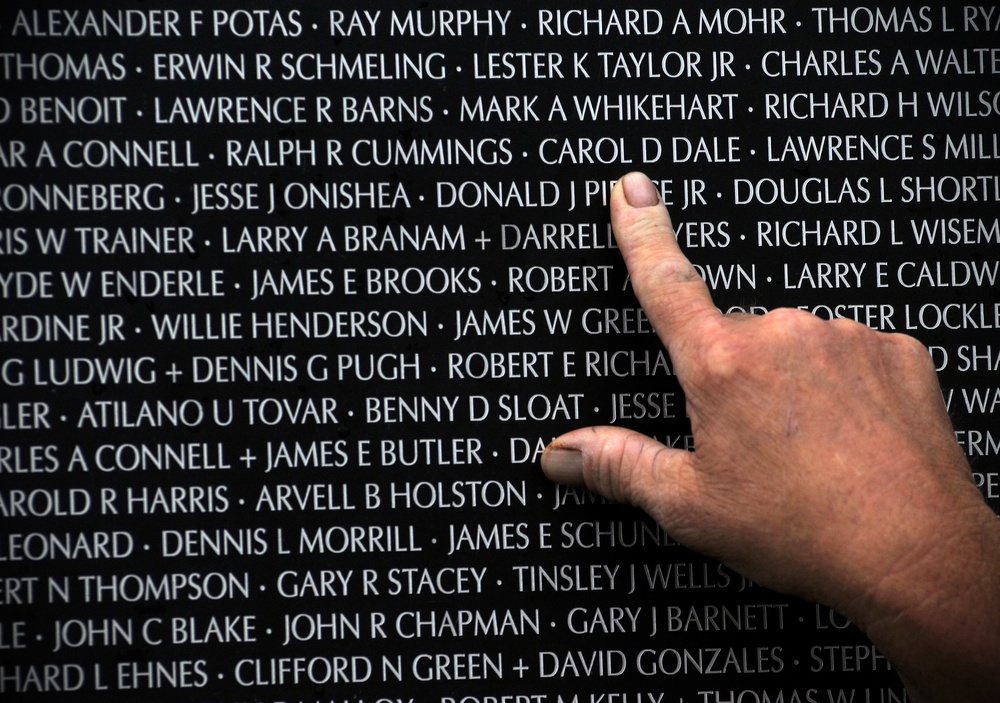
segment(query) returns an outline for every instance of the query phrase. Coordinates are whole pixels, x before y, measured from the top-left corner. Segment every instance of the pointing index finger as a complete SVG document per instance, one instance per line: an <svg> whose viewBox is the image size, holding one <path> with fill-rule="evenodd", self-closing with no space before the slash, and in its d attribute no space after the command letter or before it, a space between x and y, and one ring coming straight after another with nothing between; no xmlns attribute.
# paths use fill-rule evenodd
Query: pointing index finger
<svg viewBox="0 0 1000 703"><path fill-rule="evenodd" d="M683 341L693 334L696 325L721 316L714 304L708 287L678 246L670 217L653 183L643 173L631 172L616 183L611 195L611 218L615 236L626 263L636 295L663 343L674 357Z"/></svg>

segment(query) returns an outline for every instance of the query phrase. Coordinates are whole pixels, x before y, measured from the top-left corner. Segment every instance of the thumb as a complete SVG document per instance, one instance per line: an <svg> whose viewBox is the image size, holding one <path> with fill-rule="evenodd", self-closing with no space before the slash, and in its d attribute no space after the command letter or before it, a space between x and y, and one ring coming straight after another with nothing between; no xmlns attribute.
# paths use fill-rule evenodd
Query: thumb
<svg viewBox="0 0 1000 703"><path fill-rule="evenodd" d="M544 451L541 458L542 470L550 480L566 485L581 486L617 502L624 502L641 508L654 517L667 532L684 532L684 519L696 502L698 492L693 453L670 448L655 440L637 432L618 427L591 427L573 431L556 438Z"/></svg>

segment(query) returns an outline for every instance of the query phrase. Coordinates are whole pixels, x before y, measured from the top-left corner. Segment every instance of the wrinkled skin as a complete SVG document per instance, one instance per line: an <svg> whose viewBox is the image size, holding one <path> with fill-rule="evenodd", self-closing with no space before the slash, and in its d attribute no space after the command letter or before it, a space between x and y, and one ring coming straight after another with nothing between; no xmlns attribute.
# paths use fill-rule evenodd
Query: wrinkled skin
<svg viewBox="0 0 1000 703"><path fill-rule="evenodd" d="M612 224L638 298L671 357L686 398L696 451L680 451L623 428L599 427L579 429L554 440L542 457L542 469L555 481L584 486L609 498L643 507L676 540L721 561L762 585L831 606L851 618L894 663L915 701L1000 701L1000 525L974 484L965 455L956 442L930 356L920 343L906 335L884 334L850 320L825 321L799 310L779 309L762 316L724 316L716 309L706 286L678 247L668 213L644 175L631 173L616 184L611 197Z"/></svg>

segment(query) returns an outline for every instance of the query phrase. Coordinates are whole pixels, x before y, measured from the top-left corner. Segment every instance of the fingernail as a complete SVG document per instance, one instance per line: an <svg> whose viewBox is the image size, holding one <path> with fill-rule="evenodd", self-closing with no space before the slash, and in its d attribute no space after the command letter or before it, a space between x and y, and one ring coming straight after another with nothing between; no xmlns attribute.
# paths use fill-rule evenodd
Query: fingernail
<svg viewBox="0 0 1000 703"><path fill-rule="evenodd" d="M541 467L546 476L551 480L557 483L567 485L584 485L583 474L584 463L583 454L577 450L563 449L550 449L541 456Z"/></svg>
<svg viewBox="0 0 1000 703"><path fill-rule="evenodd" d="M632 207L641 208L653 206L660 202L658 193L652 181L644 174L637 172L632 172L622 177L622 182L625 198Z"/></svg>

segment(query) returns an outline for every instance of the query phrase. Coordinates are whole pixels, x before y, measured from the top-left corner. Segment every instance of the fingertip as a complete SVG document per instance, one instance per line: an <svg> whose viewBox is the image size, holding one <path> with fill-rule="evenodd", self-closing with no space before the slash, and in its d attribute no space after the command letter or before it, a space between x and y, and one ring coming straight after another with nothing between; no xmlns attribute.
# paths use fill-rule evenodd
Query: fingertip
<svg viewBox="0 0 1000 703"><path fill-rule="evenodd" d="M579 450L554 447L550 445L543 453L540 461L542 470L546 477L552 481L563 485L578 486L584 486L584 456Z"/></svg>
<svg viewBox="0 0 1000 703"><path fill-rule="evenodd" d="M670 505L685 493L684 487L694 455L686 451L666 447L655 439L621 427L598 426L575 430L553 440L541 456L541 468L548 478L559 484L587 489L614 502L631 504L645 509L658 519L674 513Z"/></svg>
<svg viewBox="0 0 1000 703"><path fill-rule="evenodd" d="M631 238L633 234L643 240L648 239L643 233L652 232L658 235L669 235L676 241L670 216L666 206L657 187L644 173L636 171L625 174L615 184L610 197L611 221L617 238Z"/></svg>
<svg viewBox="0 0 1000 703"><path fill-rule="evenodd" d="M643 172L629 172L620 179L624 197L627 204L634 208L645 208L660 204L660 196L654 184Z"/></svg>

